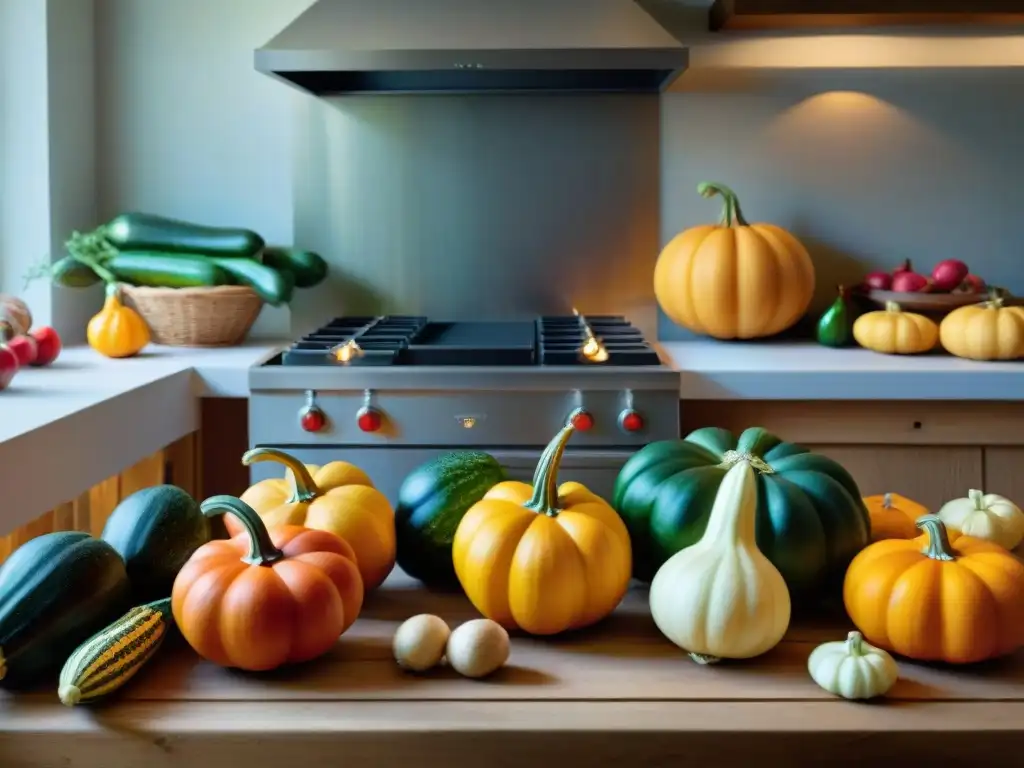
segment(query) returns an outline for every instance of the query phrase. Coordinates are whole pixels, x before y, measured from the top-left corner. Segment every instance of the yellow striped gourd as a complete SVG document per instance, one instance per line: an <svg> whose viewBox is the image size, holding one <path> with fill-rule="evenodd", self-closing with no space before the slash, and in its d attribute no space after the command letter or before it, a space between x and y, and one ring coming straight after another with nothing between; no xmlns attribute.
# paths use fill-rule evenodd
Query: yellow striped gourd
<svg viewBox="0 0 1024 768"><path fill-rule="evenodd" d="M94 701L122 687L155 653L173 623L171 602L169 598L136 607L80 645L69 657L60 674L58 694L63 704L70 706Z"/></svg>

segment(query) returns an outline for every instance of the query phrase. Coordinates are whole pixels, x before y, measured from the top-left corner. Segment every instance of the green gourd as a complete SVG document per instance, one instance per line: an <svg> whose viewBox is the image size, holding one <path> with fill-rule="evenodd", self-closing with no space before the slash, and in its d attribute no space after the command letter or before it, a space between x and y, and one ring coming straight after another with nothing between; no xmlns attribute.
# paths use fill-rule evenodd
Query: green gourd
<svg viewBox="0 0 1024 768"><path fill-rule="evenodd" d="M429 586L444 588L458 588L458 583L452 560L452 543L456 529L469 508L479 501L495 485L507 479L504 469L493 456L478 450L445 454L416 468L406 478L400 488L395 513L397 548L397 563L407 574Z"/></svg>
<svg viewBox="0 0 1024 768"><path fill-rule="evenodd" d="M816 337L818 342L823 345L838 348L852 345L853 339L852 325L855 318L849 302L849 290L844 286L839 286L837 297L830 307L824 312L818 321L816 331Z"/></svg>
<svg viewBox="0 0 1024 768"><path fill-rule="evenodd" d="M647 582L673 554L701 540L726 470L726 456L747 456L757 473L756 539L758 548L782 574L793 596L812 594L839 584L848 564L870 541L869 515L853 477L836 462L754 426L736 437L722 428L702 428L683 439L651 443L632 456L623 467L616 480L612 503L628 527L633 547L634 577Z"/></svg>

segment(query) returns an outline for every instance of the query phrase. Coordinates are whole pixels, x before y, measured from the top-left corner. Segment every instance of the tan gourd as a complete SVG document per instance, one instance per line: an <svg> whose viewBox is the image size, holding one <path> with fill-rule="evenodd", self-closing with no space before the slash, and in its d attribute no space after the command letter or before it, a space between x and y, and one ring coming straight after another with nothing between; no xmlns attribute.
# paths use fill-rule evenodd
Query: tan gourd
<svg viewBox="0 0 1024 768"><path fill-rule="evenodd" d="M876 352L888 354L919 354L931 351L938 344L939 330L934 321L920 314L902 311L898 304L888 301L884 310L866 313L856 320L853 327L854 338L860 346Z"/></svg>
<svg viewBox="0 0 1024 768"><path fill-rule="evenodd" d="M940 338L942 346L951 354L963 358L986 361L995 360L1014 360L1024 357L1024 307L1005 307L1002 298L994 297L989 302L961 307L948 314L942 321L940 327Z"/></svg>

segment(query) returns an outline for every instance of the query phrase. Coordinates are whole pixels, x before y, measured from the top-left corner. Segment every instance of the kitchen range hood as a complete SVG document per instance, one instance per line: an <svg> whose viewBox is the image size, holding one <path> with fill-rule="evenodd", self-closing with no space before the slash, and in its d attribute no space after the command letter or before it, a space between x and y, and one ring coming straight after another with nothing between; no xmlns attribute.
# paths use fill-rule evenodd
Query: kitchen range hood
<svg viewBox="0 0 1024 768"><path fill-rule="evenodd" d="M255 69L315 95L514 92L658 93L666 88L686 69L689 51L634 0L318 0L262 48L255 51Z"/></svg>

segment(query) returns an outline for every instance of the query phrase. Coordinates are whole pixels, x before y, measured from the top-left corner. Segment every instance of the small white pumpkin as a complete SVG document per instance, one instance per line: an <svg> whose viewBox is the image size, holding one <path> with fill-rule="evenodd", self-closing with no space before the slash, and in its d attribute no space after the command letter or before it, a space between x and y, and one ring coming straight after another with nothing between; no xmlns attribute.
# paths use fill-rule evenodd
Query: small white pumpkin
<svg viewBox="0 0 1024 768"><path fill-rule="evenodd" d="M788 628L791 614L791 602L788 589L779 571L757 548L755 537L757 490L755 471L770 472L770 467L758 458L747 454L728 452L723 463L728 469L714 501L705 533L698 542L672 556L657 572L650 586L649 601L654 622L662 633L699 663L713 663L723 658L746 659L766 653L780 642Z"/></svg>
<svg viewBox="0 0 1024 768"><path fill-rule="evenodd" d="M986 540L1011 550L1018 546L1024 538L1024 512L1009 500L1001 496L971 489L967 498L955 499L944 504L937 514L947 528L969 536Z"/></svg>
<svg viewBox="0 0 1024 768"><path fill-rule="evenodd" d="M403 669L415 672L421 672L431 669L440 663L445 654L447 645L451 632L446 622L438 616L427 614L422 614L411 617L400 625L393 638L393 653L397 662Z"/></svg>
<svg viewBox="0 0 1024 768"><path fill-rule="evenodd" d="M455 629L448 639L446 656L449 665L458 673L469 678L480 678L491 674L504 666L510 656L510 642L508 632L501 626L490 619L478 619L466 622Z"/></svg>
<svg viewBox="0 0 1024 768"><path fill-rule="evenodd" d="M846 699L855 700L865 700L886 695L898 679L898 668L894 659L885 651L865 642L860 632L851 631L846 641L827 642L815 648L808 658L808 670L815 683L828 692Z"/></svg>

